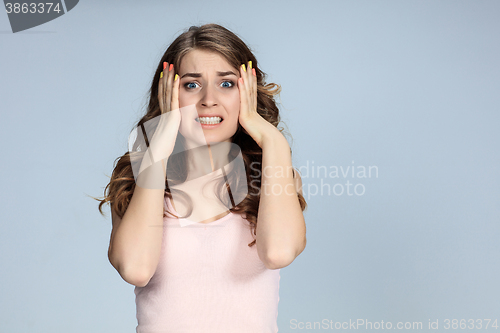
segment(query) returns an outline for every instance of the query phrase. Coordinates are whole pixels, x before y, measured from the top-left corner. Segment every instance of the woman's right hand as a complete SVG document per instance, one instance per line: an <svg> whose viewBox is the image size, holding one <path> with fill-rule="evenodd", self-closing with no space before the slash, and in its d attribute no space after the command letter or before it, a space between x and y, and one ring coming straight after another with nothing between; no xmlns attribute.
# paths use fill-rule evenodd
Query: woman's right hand
<svg viewBox="0 0 500 333"><path fill-rule="evenodd" d="M172 153L178 133L181 120L181 113L179 109L179 84L180 80L175 72L172 64L165 62L164 65L163 77L160 78L158 90L158 97L161 113L160 120L152 139L150 143L150 147L153 146L153 150L155 161L168 158ZM176 76L178 80L174 80ZM155 157L160 156L158 159Z"/></svg>
<svg viewBox="0 0 500 333"><path fill-rule="evenodd" d="M154 164L158 167L161 166L164 174L167 160L173 151L181 122L181 113L179 107L179 93L180 79L177 74L177 79L175 80L176 75L172 65L165 62L164 65L163 77L159 78L158 95L158 99L161 112L161 115L149 121L154 122L158 123L152 137L148 132L149 146L148 150L144 155L144 157L140 167L139 174L147 168Z"/></svg>

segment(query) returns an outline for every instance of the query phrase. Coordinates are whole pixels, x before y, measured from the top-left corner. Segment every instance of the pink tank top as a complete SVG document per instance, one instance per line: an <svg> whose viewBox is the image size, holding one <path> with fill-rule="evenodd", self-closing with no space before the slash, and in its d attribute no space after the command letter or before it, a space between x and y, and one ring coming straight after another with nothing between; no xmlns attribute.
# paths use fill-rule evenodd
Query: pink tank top
<svg viewBox="0 0 500 333"><path fill-rule="evenodd" d="M253 241L249 222L240 215L231 213L213 222L207 223L197 223L181 226L177 218L164 217L163 239L160 260L155 273L146 287L135 287L137 319L136 333L258 333L274 333L278 331L277 322L279 295L280 270L268 270L258 256L256 246L249 247L248 244ZM170 212L177 214L167 197L165 203Z"/></svg>

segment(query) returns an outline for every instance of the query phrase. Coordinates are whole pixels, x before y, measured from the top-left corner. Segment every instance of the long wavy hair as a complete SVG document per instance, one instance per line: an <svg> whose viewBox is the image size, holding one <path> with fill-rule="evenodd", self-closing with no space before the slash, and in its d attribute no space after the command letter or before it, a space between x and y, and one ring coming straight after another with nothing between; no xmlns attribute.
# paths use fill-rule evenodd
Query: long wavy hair
<svg viewBox="0 0 500 333"><path fill-rule="evenodd" d="M189 52L195 49L216 52L226 59L233 67L238 69L240 65L251 60L257 76L257 112L265 119L283 133L283 128L278 127L280 121L280 114L274 98L281 90L281 86L274 83L265 83L266 74L259 68L257 60L249 48L236 34L217 24L206 24L201 26L192 26L174 40L160 59L149 90L149 102L146 113L140 120L134 128L138 128L145 123L161 115L158 94L159 78L162 71L164 61L174 65L175 69L179 68L182 58ZM260 197L262 162L262 150L242 126L238 123L238 128L231 141L235 146L239 147L245 166L246 175L228 174L229 182L234 184L240 176L246 177L247 183L247 194L238 204L230 208L231 212L244 215L250 224L252 234L256 236L256 230ZM114 211L121 219L124 215L132 197L136 184L132 167L131 155L129 151L115 160L114 167L110 181L104 189L104 197L101 199L93 198L99 201L99 211L103 215L102 207L105 203L109 203ZM165 192L164 197L172 198L172 192L168 184L173 184L181 182L186 179L186 168L181 167L185 159L180 158L173 162L169 159L167 163L167 178L165 182ZM306 209L307 204L303 196L297 193L302 212ZM183 139L179 132L175 145L184 145ZM231 149L229 161L238 153ZM168 214L176 216L166 209L163 214L164 218ZM255 238L248 246L253 246L256 242ZM224 186L219 186L220 194ZM168 179L169 175L176 179Z"/></svg>

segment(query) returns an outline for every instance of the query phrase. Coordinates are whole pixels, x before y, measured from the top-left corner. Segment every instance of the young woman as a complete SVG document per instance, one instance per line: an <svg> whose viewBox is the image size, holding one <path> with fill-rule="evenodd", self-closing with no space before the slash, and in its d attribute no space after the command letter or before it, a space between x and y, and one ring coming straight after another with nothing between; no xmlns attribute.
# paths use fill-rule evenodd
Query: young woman
<svg viewBox="0 0 500 333"><path fill-rule="evenodd" d="M138 333L178 332L277 332L280 268L287 266L304 250L306 243L306 229L303 214L306 204L302 195L300 175L292 167L291 150L286 139L277 127L280 121L279 112L274 100L281 87L275 84L265 84L265 74L259 68L256 58L240 38L220 25L208 24L190 28L175 39L161 59L152 82L147 112L137 125L136 139L131 150L119 158L99 206L101 213L103 203L110 202L113 223L108 254L111 263L125 281L135 286L138 326ZM238 168L239 157L243 168Z"/></svg>

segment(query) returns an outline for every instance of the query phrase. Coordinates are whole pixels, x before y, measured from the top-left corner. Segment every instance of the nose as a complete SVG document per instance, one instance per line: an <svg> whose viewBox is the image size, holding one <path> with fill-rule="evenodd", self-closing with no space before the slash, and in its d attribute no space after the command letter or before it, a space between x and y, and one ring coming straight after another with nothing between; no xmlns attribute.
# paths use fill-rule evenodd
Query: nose
<svg viewBox="0 0 500 333"><path fill-rule="evenodd" d="M217 106L217 99L216 92L214 88L210 86L207 86L204 90L200 101L202 106L209 107Z"/></svg>

